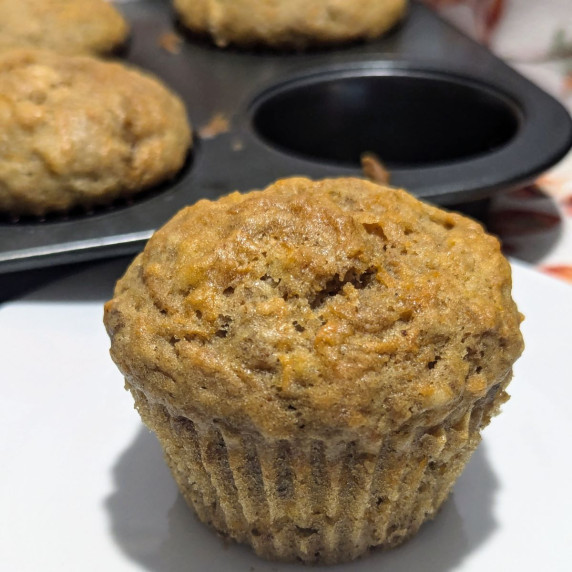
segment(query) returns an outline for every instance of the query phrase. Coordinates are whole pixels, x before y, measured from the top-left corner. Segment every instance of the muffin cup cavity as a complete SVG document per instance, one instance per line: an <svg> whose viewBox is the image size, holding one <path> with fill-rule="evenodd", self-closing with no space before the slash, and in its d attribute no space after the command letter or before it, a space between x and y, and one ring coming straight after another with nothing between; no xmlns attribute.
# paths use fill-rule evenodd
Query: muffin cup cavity
<svg viewBox="0 0 572 572"><path fill-rule="evenodd" d="M254 103L253 122L255 131L267 142L283 151L314 160L357 166L363 153L373 151L389 168L414 168L466 160L494 152L509 143L517 135L522 113L513 101L490 87L468 78L416 70L381 70L351 70L305 78L281 85L264 94Z"/></svg>
<svg viewBox="0 0 572 572"><path fill-rule="evenodd" d="M184 498L203 522L210 525L222 535L250 545L259 556L275 560L330 564L352 560L377 547L384 549L396 546L415 534L424 521L432 518L438 511L480 440L480 433L508 397L504 390L510 379L509 375L503 381L491 387L485 396L452 410L439 424L409 423L407 427L385 436L374 444L377 452L372 452L372 442L349 441L334 443L318 439L269 440L260 434L246 433L226 427L214 420L192 419L174 414L161 404L147 398L143 392L131 387L136 407L147 426L155 432L163 448L166 460Z"/></svg>

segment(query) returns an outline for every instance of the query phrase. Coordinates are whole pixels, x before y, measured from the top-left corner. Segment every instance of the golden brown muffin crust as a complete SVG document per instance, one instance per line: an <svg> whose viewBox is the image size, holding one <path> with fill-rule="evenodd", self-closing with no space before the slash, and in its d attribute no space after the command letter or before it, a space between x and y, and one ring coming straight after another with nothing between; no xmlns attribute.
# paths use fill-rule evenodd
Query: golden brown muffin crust
<svg viewBox="0 0 572 572"><path fill-rule="evenodd" d="M69 55L90 54L107 54L123 44L126 40L129 30L124 18L111 3L104 0L0 0L0 51L16 48L38 48L49 49Z"/></svg>
<svg viewBox="0 0 572 572"><path fill-rule="evenodd" d="M404 14L408 0L303 0L234 0L230 2L222 0L174 0L174 6L182 22L192 31L210 34L217 45L223 47L230 43L241 45L261 44L277 48L304 48L308 46L374 38L384 33L397 23Z"/></svg>
<svg viewBox="0 0 572 572"><path fill-rule="evenodd" d="M379 443L379 437L425 415L425 425L438 422L454 408L486 395L490 388L510 378L512 364L522 350L518 311L510 296L511 278L509 265L500 252L499 243L472 220L423 204L403 191L379 186L359 179L311 180L295 178L280 181L261 192L235 193L213 202L203 200L179 212L166 226L157 232L117 286L114 299L106 305L106 325L112 340L112 354L131 387L163 405L175 416L213 419L272 438L314 437L349 440L357 437Z"/></svg>
<svg viewBox="0 0 572 572"><path fill-rule="evenodd" d="M86 208L109 202L120 196L129 196L175 175L183 165L192 138L183 103L161 83L151 76L116 63L104 62L88 57L73 57L40 50L18 50L0 55L0 211L18 215L42 215L55 211L62 212L79 205Z"/></svg>

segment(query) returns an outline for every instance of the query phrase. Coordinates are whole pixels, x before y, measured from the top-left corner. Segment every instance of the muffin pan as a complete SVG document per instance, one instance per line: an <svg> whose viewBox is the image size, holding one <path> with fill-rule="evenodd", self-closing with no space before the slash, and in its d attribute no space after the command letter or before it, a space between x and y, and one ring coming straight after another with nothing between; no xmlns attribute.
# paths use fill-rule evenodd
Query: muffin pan
<svg viewBox="0 0 572 572"><path fill-rule="evenodd" d="M277 178L296 175L314 178L362 175L359 160L363 152L374 152L390 170L391 182L435 203L452 206L486 197L530 180L559 160L572 145L572 122L567 111L558 102L420 4L413 2L405 20L393 31L377 41L301 53L290 52L219 50L203 39L187 37L178 45L171 35L177 28L169 3L158 0L138 0L118 5L132 26L132 36L124 60L156 74L184 99L195 131L195 144L187 165L176 179L129 202L90 212L36 219L0 220L0 273L137 252L152 233L179 209L201 198L214 198L231 191L265 187Z"/></svg>

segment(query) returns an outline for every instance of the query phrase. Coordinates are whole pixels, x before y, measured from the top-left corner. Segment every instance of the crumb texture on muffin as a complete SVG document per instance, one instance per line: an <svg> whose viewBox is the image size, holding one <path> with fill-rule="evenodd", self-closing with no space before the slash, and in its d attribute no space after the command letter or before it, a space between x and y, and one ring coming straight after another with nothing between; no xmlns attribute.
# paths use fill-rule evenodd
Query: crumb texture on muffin
<svg viewBox="0 0 572 572"><path fill-rule="evenodd" d="M127 40L128 26L123 17L111 3L104 0L0 0L0 51L16 48L37 48L48 49L71 55L80 54L88 54L101 55L109 53L120 46Z"/></svg>
<svg viewBox="0 0 572 572"><path fill-rule="evenodd" d="M154 77L118 63L100 61L90 57L71 57L46 51L25 49L0 55L0 203L0 211L14 215L31 215L40 216L53 212L64 212L76 206L87 208L137 193L175 175L183 165L191 142L191 134L183 102Z"/></svg>
<svg viewBox="0 0 572 572"><path fill-rule="evenodd" d="M221 419L230 426L247 427L268 437L289 438L303 428L304 435L376 438L422 415L436 423L456 404L475 401L506 376L523 346L518 327L520 317L510 295L511 272L495 238L486 234L477 222L424 204L404 192L356 179L342 179L314 182L304 179L286 179L261 192L235 193L213 202L203 200L181 211L155 235L118 285L114 300L108 304L108 328L113 340L112 352L131 385L182 415Z"/></svg>
<svg viewBox="0 0 572 572"><path fill-rule="evenodd" d="M381 35L395 25L404 14L407 4L407 0L362 0L358 2L351 0L292 0L285 2L278 0L235 0L231 2L220 0L174 0L175 9L184 25L194 32L209 34L218 46L223 47L232 44L247 46L260 44L276 48L289 48L302 49L310 46L362 39L371 39Z"/></svg>

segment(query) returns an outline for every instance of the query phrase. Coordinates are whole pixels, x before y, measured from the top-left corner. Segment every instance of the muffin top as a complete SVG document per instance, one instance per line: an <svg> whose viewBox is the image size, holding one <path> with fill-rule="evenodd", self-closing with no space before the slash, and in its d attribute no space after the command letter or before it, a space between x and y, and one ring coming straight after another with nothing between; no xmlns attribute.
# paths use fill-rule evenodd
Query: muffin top
<svg viewBox="0 0 572 572"><path fill-rule="evenodd" d="M232 44L244 46L263 45L281 49L303 49L309 46L375 38L387 31L399 21L406 11L407 0L311 0L234 0L230 2L223 0L174 0L174 6L182 22L194 32L208 33L220 48Z"/></svg>
<svg viewBox="0 0 572 572"><path fill-rule="evenodd" d="M272 438L313 437L376 437L395 430L421 415L443 416L464 399L476 400L510 375L513 362L521 352L520 316L511 297L511 272L495 238L486 234L476 221L422 203L405 192L352 178L317 181L294 178L279 181L265 190L226 196L214 202L203 200L183 210L154 235L116 287L114 298L106 305L105 322L112 341L111 354L131 386L144 392L149 399L162 403L175 415L207 419Z"/></svg>
<svg viewBox="0 0 572 572"><path fill-rule="evenodd" d="M48 49L71 55L80 54L106 54L121 46L126 40L128 33L128 26L119 12L106 0L0 0L0 51L24 47Z"/></svg>
<svg viewBox="0 0 572 572"><path fill-rule="evenodd" d="M174 175L183 165L192 140L184 106L180 99L155 78L120 64L101 61L90 57L66 56L46 51L25 49L0 54L0 185L0 211L14 215L42 215L55 211L62 212L79 205L86 208L111 201L120 196L129 196Z"/></svg>

